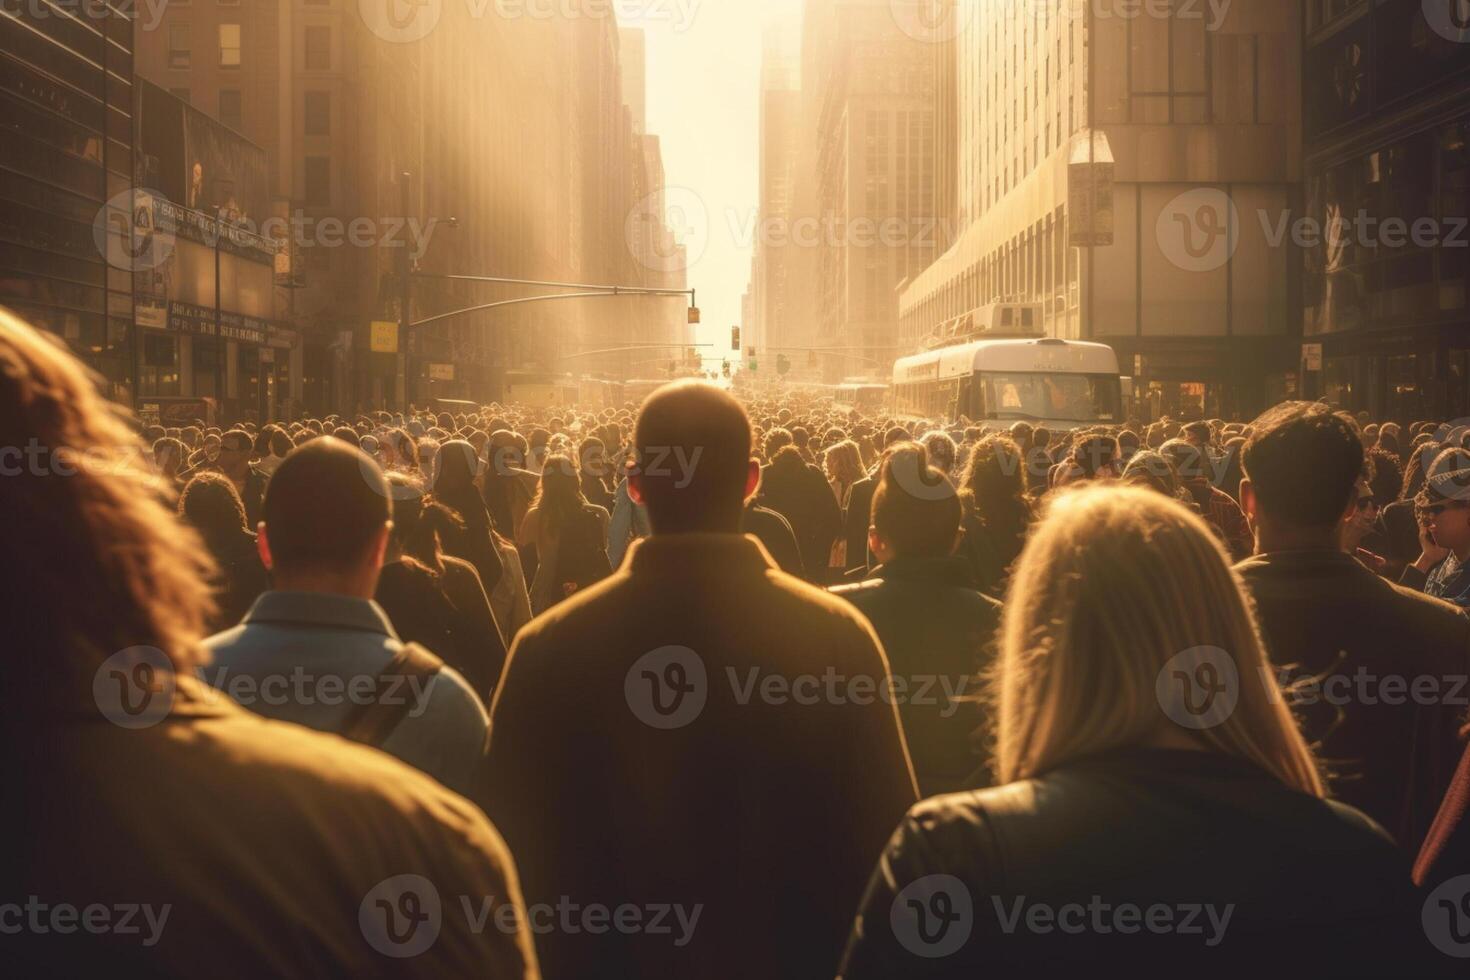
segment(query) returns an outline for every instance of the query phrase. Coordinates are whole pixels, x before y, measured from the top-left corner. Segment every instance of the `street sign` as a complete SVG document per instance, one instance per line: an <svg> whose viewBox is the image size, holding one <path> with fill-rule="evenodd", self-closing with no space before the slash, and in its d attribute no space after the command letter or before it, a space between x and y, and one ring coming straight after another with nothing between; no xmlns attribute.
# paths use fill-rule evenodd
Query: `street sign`
<svg viewBox="0 0 1470 980"><path fill-rule="evenodd" d="M428 375L431 380L440 381L451 381L455 380L455 365L451 363L430 363L428 366Z"/></svg>
<svg viewBox="0 0 1470 980"><path fill-rule="evenodd" d="M1323 353L1323 344L1303 344L1302 355L1304 370L1318 372L1322 371Z"/></svg>
<svg viewBox="0 0 1470 980"><path fill-rule="evenodd" d="M370 351L376 353L397 354L399 350L398 323L389 321L373 321L371 325L370 338Z"/></svg>

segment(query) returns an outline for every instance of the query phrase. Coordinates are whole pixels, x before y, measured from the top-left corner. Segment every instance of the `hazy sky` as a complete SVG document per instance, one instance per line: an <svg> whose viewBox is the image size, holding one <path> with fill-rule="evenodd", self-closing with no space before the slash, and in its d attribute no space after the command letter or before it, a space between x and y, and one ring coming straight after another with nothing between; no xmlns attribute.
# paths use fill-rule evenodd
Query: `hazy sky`
<svg viewBox="0 0 1470 980"><path fill-rule="evenodd" d="M758 202L759 80L762 29L767 23L781 23L799 31L801 0L615 0L622 25L642 27L647 35L647 131L661 137L670 204L686 208L691 250L689 285L697 290L703 323L697 341L718 345L701 352L716 361L729 354L729 328L740 321L741 301L749 276L754 218Z"/></svg>

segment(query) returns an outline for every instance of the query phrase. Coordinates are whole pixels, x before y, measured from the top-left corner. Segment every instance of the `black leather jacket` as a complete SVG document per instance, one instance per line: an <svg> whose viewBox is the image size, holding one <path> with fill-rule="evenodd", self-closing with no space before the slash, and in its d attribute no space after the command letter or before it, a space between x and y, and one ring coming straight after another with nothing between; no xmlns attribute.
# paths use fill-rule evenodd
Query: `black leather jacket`
<svg viewBox="0 0 1470 980"><path fill-rule="evenodd" d="M1427 976L1464 963L1450 960L1429 946L1406 864L1384 832L1356 809L1291 791L1252 764L1213 752L1134 748L1080 760L1033 780L927 800L912 809L893 836L870 882L844 959L843 978L1120 976L1257 976Z"/></svg>

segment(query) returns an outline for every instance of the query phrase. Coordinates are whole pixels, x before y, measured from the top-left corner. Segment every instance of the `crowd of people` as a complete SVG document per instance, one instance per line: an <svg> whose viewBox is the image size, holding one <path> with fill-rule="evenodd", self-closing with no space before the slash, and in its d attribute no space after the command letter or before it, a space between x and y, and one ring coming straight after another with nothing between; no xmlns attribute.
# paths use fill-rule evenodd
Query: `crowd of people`
<svg viewBox="0 0 1470 980"><path fill-rule="evenodd" d="M1371 977L1457 975L1470 953L1470 438L1438 421L1377 424L1318 403L1279 404L1251 422L1169 421L1069 430L863 415L811 400L744 401L703 382L670 383L638 406L384 412L228 426L144 424L110 403L58 342L0 310L0 446L17 448L0 486L14 638L4 709L20 825L0 925L28 975L72 975L101 967L128 975L412 975L544 978L949 977L1123 967L1235 975L1247 968Z"/></svg>

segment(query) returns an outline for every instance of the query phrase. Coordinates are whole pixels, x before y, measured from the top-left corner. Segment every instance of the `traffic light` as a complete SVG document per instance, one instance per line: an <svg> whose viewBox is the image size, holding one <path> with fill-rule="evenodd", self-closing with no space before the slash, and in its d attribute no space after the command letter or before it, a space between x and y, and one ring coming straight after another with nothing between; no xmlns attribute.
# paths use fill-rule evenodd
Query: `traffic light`
<svg viewBox="0 0 1470 980"><path fill-rule="evenodd" d="M722 374L725 378L729 378L731 374L730 364L727 360L722 363Z"/></svg>
<svg viewBox="0 0 1470 980"><path fill-rule="evenodd" d="M733 326L731 333L731 350L735 352L739 352L741 348L741 330L739 326Z"/></svg>
<svg viewBox="0 0 1470 980"><path fill-rule="evenodd" d="M701 323L701 312L699 308L691 306L688 310L688 324L696 325Z"/></svg>

